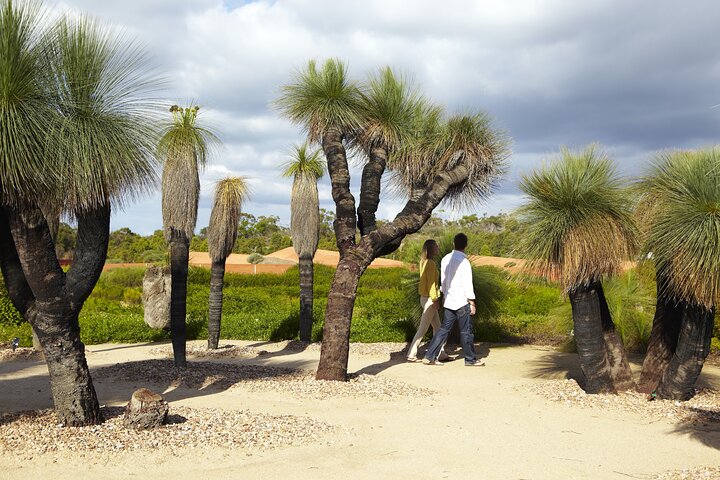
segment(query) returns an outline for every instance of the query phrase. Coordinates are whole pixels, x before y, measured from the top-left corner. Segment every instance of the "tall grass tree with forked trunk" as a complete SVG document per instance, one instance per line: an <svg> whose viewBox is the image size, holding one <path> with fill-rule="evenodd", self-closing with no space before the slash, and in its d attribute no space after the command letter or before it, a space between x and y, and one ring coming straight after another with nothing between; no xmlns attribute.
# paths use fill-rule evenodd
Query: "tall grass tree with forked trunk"
<svg viewBox="0 0 720 480"><path fill-rule="evenodd" d="M207 163L210 147L218 141L216 135L196 121L200 107L192 105L184 109L174 104L170 109L172 120L164 126L158 148L159 155L164 163L162 177L162 212L165 239L169 246L170 253L171 287L170 324L175 367L186 368L186 311L189 246L196 225L200 188L199 172Z"/></svg>
<svg viewBox="0 0 720 480"><path fill-rule="evenodd" d="M320 230L319 196L317 186L317 180L323 176L325 164L320 157L320 151L308 151L308 144L295 147L292 159L283 166L283 177L293 177L293 183L291 195L291 222L290 226L293 246L299 260L300 301L299 340L306 342L311 342L313 315L313 259L318 246Z"/></svg>
<svg viewBox="0 0 720 480"><path fill-rule="evenodd" d="M614 392L634 388L634 383L624 347L613 322L603 290L602 280L618 273L622 261L631 257L637 249L637 231L633 218L629 193L616 173L612 162L593 145L580 152L562 151L560 158L524 177L520 188L528 197L528 202L520 210L522 218L527 227L525 250L529 259L528 266L529 272L542 274L548 278L560 282L571 301L575 339L582 369L585 376L585 390L589 393Z"/></svg>
<svg viewBox="0 0 720 480"><path fill-rule="evenodd" d="M652 253L656 268L657 304L648 350L643 365L639 390L649 393L655 391L659 398L686 400L695 395L694 387L710 349L717 300L720 293L720 149L716 147L697 151L664 153L658 156L651 170L638 184L642 193L641 217L646 219L646 250Z"/></svg>
<svg viewBox="0 0 720 480"><path fill-rule="evenodd" d="M208 324L208 349L217 349L219 342L222 312L224 279L226 260L231 253L237 240L238 228L242 205L247 200L249 193L248 183L245 177L236 176L234 177L227 177L217 182L215 190L215 197L207 232L207 239L208 251L212 262L210 284Z"/></svg>
<svg viewBox="0 0 720 480"><path fill-rule="evenodd" d="M69 427L100 423L102 417L80 339L78 316L100 275L107 253L111 208L148 190L155 180L153 146L157 138L153 97L158 84L141 49L85 18L65 18L46 29L47 20L38 16L38 9L4 0L0 5L0 193L0 265L11 300L28 321L39 339L47 364L58 423ZM73 263L66 273L59 265L49 226L42 211L65 214L77 220L77 244Z"/></svg>
<svg viewBox="0 0 720 480"><path fill-rule="evenodd" d="M375 257L395 251L405 236L420 229L443 200L476 204L485 199L500 176L509 153L507 137L492 126L488 117L482 112L445 118L441 109L428 104L410 84L387 68L382 69L362 85L350 80L343 62L331 58L319 67L313 60L285 86L276 104L286 117L306 130L310 141L319 143L326 157L336 209L334 228L340 258L328 297L317 379L347 380L350 327L359 279ZM386 171L402 172L394 178L402 183L400 191L409 198L401 212L391 221L378 226L374 220L380 201L382 178ZM363 170L360 186L360 202L357 208L350 186L350 173L346 147L354 148ZM429 118L435 118L434 136L422 135ZM418 175L406 175L407 170Z"/></svg>

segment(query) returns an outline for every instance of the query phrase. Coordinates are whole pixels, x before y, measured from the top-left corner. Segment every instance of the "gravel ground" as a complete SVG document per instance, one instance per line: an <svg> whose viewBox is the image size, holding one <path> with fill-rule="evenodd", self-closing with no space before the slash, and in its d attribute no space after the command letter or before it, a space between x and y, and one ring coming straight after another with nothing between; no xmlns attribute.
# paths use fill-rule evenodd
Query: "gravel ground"
<svg viewBox="0 0 720 480"><path fill-rule="evenodd" d="M670 480L716 480L720 479L720 467L698 467L698 468L686 470L679 470L661 473L653 479Z"/></svg>
<svg viewBox="0 0 720 480"><path fill-rule="evenodd" d="M700 389L694 398L686 402L663 400L648 401L646 395L634 392L625 392L615 395L606 394L588 395L579 386L575 380L551 380L536 384L526 385L518 388L527 389L552 401L565 404L567 406L576 406L636 413L646 418L665 418L683 423L702 424L720 424L720 393L707 389Z"/></svg>
<svg viewBox="0 0 720 480"><path fill-rule="evenodd" d="M342 397L362 397L377 400L390 400L401 397L430 398L434 391L404 383L397 380L365 374L351 376L349 382L318 381L314 379L313 372L276 367L208 362L189 362L186 370L178 371L170 360L146 360L148 361L131 362L100 368L93 372L93 378L104 380L159 384L165 387L184 387L196 389L204 389L210 387L220 389L244 389L252 391L281 391L300 398L324 399Z"/></svg>
<svg viewBox="0 0 720 480"><path fill-rule="evenodd" d="M253 358L259 355L260 350L254 347L248 347L236 345L229 345L221 346L217 349L212 350L207 348L207 343L188 343L186 346L186 356L193 358L212 358L216 359L223 358ZM150 349L149 353L152 355L167 358L173 358L172 346L167 345Z"/></svg>
<svg viewBox="0 0 720 480"><path fill-rule="evenodd" d="M13 351L10 343L2 343L0 346L0 361L27 360L42 360L42 356L40 352L33 349L20 347Z"/></svg>
<svg viewBox="0 0 720 480"><path fill-rule="evenodd" d="M266 450L286 445L299 445L322 441L323 437L338 429L330 425L309 418L288 415L276 416L242 411L211 409L200 409L172 406L170 412L168 424L153 430L136 431L124 428L122 424L123 407L102 407L106 421L101 425L73 428L58 427L53 410L29 411L0 415L0 452L17 455L29 459L36 455L59 451L112 453L133 450L144 451L162 449L176 456L179 449L188 447L201 449L242 447L257 450Z"/></svg>
<svg viewBox="0 0 720 480"><path fill-rule="evenodd" d="M196 358L247 358L282 351L300 352L304 351L319 352L321 348L321 342L307 343L296 340L285 341L265 344L261 347L230 345L222 346L216 350L208 350L205 343L187 343L187 355ZM399 356L405 353L408 347L408 343L350 343L350 354L361 356ZM172 348L169 344L164 346L152 348L150 354L166 358L172 358Z"/></svg>

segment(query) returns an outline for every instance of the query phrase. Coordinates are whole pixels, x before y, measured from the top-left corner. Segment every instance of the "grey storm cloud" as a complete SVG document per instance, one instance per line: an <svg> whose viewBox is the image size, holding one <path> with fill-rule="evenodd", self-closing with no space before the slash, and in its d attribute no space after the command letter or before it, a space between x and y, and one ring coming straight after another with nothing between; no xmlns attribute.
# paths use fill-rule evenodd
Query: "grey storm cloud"
<svg viewBox="0 0 720 480"><path fill-rule="evenodd" d="M167 74L170 85L163 96L174 102L197 101L227 145L212 160L216 169L204 175L199 228L210 205L211 183L223 173L248 175L262 184L246 211L258 215L277 215L288 222L290 180L278 178L277 171L291 145L304 141L301 130L279 117L271 106L281 86L310 59L340 58L348 62L352 74L360 80L379 66L389 65L410 76L425 93L452 113L485 109L513 139L513 155L509 172L493 198L486 200L487 212L510 211L522 201L517 187L520 176L550 158L562 145L579 148L598 141L627 174L639 174L656 151L672 148L689 148L716 143L720 126L720 100L719 3L701 0L673 1L532 0L467 2L459 0L431 1L356 0L352 1L308 0L245 1L239 0L129 0L122 2L99 2L95 0L65 0L53 9L83 11L121 28L144 44ZM153 197L114 217L113 227L128 226L139 231L151 231L162 225L158 202ZM381 216L392 217L402 207L402 200L389 197L381 203ZM332 209L327 178L320 185L323 207Z"/></svg>

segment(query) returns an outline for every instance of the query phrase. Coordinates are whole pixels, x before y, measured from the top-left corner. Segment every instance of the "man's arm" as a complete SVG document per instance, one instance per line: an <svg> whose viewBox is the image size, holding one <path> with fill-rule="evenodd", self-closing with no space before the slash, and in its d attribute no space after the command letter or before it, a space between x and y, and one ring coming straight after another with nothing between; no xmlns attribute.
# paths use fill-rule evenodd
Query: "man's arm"
<svg viewBox="0 0 720 480"><path fill-rule="evenodd" d="M465 295L470 305L470 314L475 316L476 310L475 299L475 295L473 285L472 272L472 268L470 263L468 259L465 259L461 265L463 273L462 277L463 285L465 291Z"/></svg>

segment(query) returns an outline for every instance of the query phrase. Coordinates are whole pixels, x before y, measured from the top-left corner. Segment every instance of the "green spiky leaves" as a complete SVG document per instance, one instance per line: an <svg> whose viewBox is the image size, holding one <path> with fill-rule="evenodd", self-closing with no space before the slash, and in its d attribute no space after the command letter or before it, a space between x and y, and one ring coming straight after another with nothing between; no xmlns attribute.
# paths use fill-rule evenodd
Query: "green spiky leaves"
<svg viewBox="0 0 720 480"><path fill-rule="evenodd" d="M291 83L284 86L275 104L282 114L294 123L303 127L312 141L320 141L322 134L330 128L336 128L343 132L354 131L360 124L360 91L357 85L348 78L346 65L336 59L329 59L319 68L314 60L309 62L306 68L296 73Z"/></svg>
<svg viewBox="0 0 720 480"><path fill-rule="evenodd" d="M38 204L46 211L56 214L64 211L71 215L109 203L121 203L146 191L155 181L154 144L156 136L153 95L159 84L148 64L147 56L139 47L86 18L64 18L52 25L47 24L37 9L16 6L7 0L0 7L0 195L2 202L16 206L25 203Z"/></svg>
<svg viewBox="0 0 720 480"><path fill-rule="evenodd" d="M359 147L368 157L372 148L380 148L387 156L387 170L392 173L392 187L403 196L419 195L439 175L461 164L468 169L464 181L451 187L444 200L452 206L476 206L486 198L503 174L509 154L509 139L505 133L493 127L490 119L483 111L447 117L441 109L425 99L419 91L404 77L386 67L369 76L365 82L354 82L348 77L346 65L335 59L330 59L319 69L313 60L285 86L275 104L283 115L306 130L311 141L320 142L323 135L331 129L339 131L350 146Z"/></svg>
<svg viewBox="0 0 720 480"><path fill-rule="evenodd" d="M165 239L170 242L174 235L182 235L188 243L192 237L196 223L200 189L199 172L205 166L212 147L219 143L217 136L198 121L199 107L192 105L186 108L173 105L170 109L172 120L164 125L158 147L158 154L164 163L162 177L162 208Z"/></svg>
<svg viewBox="0 0 720 480"><path fill-rule="evenodd" d="M637 249L638 236L632 213L632 206L629 193L614 168L612 161L595 147L591 146L581 152L562 151L560 157L522 179L521 189L528 197L528 201L521 209L521 216L527 227L524 249L530 261L531 269L561 283L567 291L616 273L623 261L629 259Z"/></svg>
<svg viewBox="0 0 720 480"><path fill-rule="evenodd" d="M665 153L657 156L651 170L640 182L643 196L648 227L647 250L652 253L655 260L660 291L669 297L710 308L716 304L720 288L720 151L717 147L706 150Z"/></svg>
<svg viewBox="0 0 720 480"><path fill-rule="evenodd" d="M45 157L46 133L57 118L57 114L53 109L53 92L47 81L47 68L44 56L44 46L48 38L48 32L41 28L38 9L23 5L19 5L4 0L0 5L0 203L16 205L35 200L58 181L53 168L48 168Z"/></svg>
<svg viewBox="0 0 720 480"><path fill-rule="evenodd" d="M301 257L313 257L319 241L319 199L317 185L317 180L322 177L325 169L325 162L321 159L319 151L310 151L306 143L299 146L295 146L291 159L282 166L282 174L286 177L293 176L293 183L291 195L291 232L294 250Z"/></svg>
<svg viewBox="0 0 720 480"><path fill-rule="evenodd" d="M307 176L316 181L324 175L325 167L325 162L321 157L321 152L318 150L311 150L307 143L293 147L292 158L281 166L282 176L287 177Z"/></svg>

